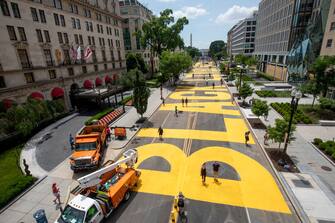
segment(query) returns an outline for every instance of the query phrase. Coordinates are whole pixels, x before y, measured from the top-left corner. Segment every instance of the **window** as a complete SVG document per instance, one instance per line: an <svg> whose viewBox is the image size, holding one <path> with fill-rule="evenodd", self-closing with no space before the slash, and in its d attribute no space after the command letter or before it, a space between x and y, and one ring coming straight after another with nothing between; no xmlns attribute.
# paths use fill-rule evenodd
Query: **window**
<svg viewBox="0 0 335 223"><path fill-rule="evenodd" d="M56 79L57 75L56 76L56 71L54 70L48 70L50 79Z"/></svg>
<svg viewBox="0 0 335 223"><path fill-rule="evenodd" d="M74 5L73 10L74 8L74 13L78 14L78 9L77 5Z"/></svg>
<svg viewBox="0 0 335 223"><path fill-rule="evenodd" d="M63 33L64 37L64 42L67 44L69 44L68 34L67 33Z"/></svg>
<svg viewBox="0 0 335 223"><path fill-rule="evenodd" d="M29 8L31 9L31 13L33 21L39 21L36 8Z"/></svg>
<svg viewBox="0 0 335 223"><path fill-rule="evenodd" d="M114 61L115 60L114 53L113 51L110 51L111 55L111 60Z"/></svg>
<svg viewBox="0 0 335 223"><path fill-rule="evenodd" d="M41 30L37 29L36 30L38 42L43 42L43 38Z"/></svg>
<svg viewBox="0 0 335 223"><path fill-rule="evenodd" d="M26 41L27 40L26 37L25 31L23 27L18 27L18 30L21 42L22 41Z"/></svg>
<svg viewBox="0 0 335 223"><path fill-rule="evenodd" d="M89 37L88 35L88 44L91 45L92 44L91 39L90 35Z"/></svg>
<svg viewBox="0 0 335 223"><path fill-rule="evenodd" d="M94 71L96 71L97 73L98 69L98 65L94 65ZM0 87L1 87L1 86L0 85Z"/></svg>
<svg viewBox="0 0 335 223"><path fill-rule="evenodd" d="M90 222L93 218L98 212L98 210L95 205L93 205L88 209L87 214L85 220L85 222Z"/></svg>
<svg viewBox="0 0 335 223"><path fill-rule="evenodd" d="M31 72L27 73L24 73L25 78L27 83L31 83L35 82L33 73Z"/></svg>
<svg viewBox="0 0 335 223"><path fill-rule="evenodd" d="M98 23L97 25L97 30L99 34L100 32L100 27Z"/></svg>
<svg viewBox="0 0 335 223"><path fill-rule="evenodd" d="M62 33L61 32L57 32L58 38L60 44L63 44L63 40Z"/></svg>
<svg viewBox="0 0 335 223"><path fill-rule="evenodd" d="M104 69L107 70L108 68L107 64L104 64Z"/></svg>
<svg viewBox="0 0 335 223"><path fill-rule="evenodd" d="M106 56L106 54L104 50L101 51L102 55L103 61L107 61Z"/></svg>
<svg viewBox="0 0 335 223"><path fill-rule="evenodd" d="M89 22L87 21L85 21L86 27L86 31L89 31Z"/></svg>
<svg viewBox="0 0 335 223"><path fill-rule="evenodd" d="M44 30L44 33L45 41L50 43L51 42L49 32L46 30Z"/></svg>
<svg viewBox="0 0 335 223"><path fill-rule="evenodd" d="M76 29L76 20L73 18L71 18L72 26L73 29Z"/></svg>
<svg viewBox="0 0 335 223"><path fill-rule="evenodd" d="M30 68L31 68L31 66L27 52L25 49L19 49L17 50L20 61L23 69Z"/></svg>
<svg viewBox="0 0 335 223"><path fill-rule="evenodd" d="M62 26L65 27L66 26L65 19L64 15L60 15L60 21Z"/></svg>
<svg viewBox="0 0 335 223"><path fill-rule="evenodd" d="M64 58L64 64L71 64L70 56L69 51L70 50L65 49L63 50Z"/></svg>
<svg viewBox="0 0 335 223"><path fill-rule="evenodd" d="M58 9L62 9L62 4L61 0L54 0L54 7Z"/></svg>
<svg viewBox="0 0 335 223"><path fill-rule="evenodd" d="M10 16L10 14L7 2L3 0L1 2L0 0L0 4L2 12L4 16Z"/></svg>
<svg viewBox="0 0 335 223"><path fill-rule="evenodd" d="M335 31L335 22L332 22L331 24L330 31Z"/></svg>
<svg viewBox="0 0 335 223"><path fill-rule="evenodd" d="M83 42L83 38L81 34L79 34L79 41L80 45L81 45L85 44Z"/></svg>
<svg viewBox="0 0 335 223"><path fill-rule="evenodd" d="M74 34L75 44L79 44L79 42L78 35L76 34Z"/></svg>
<svg viewBox="0 0 335 223"><path fill-rule="evenodd" d="M327 42L326 47L329 48L332 46L332 39L328 39Z"/></svg>
<svg viewBox="0 0 335 223"><path fill-rule="evenodd" d="M86 66L82 66L82 73L87 73L87 67Z"/></svg>
<svg viewBox="0 0 335 223"><path fill-rule="evenodd" d="M54 12L54 15L55 25L58 26L60 25L59 17L57 13L56 15Z"/></svg>
<svg viewBox="0 0 335 223"><path fill-rule="evenodd" d="M17 3L15 3L11 2L11 5L13 13L15 18L21 18L19 8Z"/></svg>
<svg viewBox="0 0 335 223"><path fill-rule="evenodd" d="M92 39L92 45L95 45L95 39L92 35L91 41Z"/></svg>
<svg viewBox="0 0 335 223"><path fill-rule="evenodd" d="M68 71L68 75L70 76L74 76L74 71L72 67L71 67L67 69Z"/></svg>
<svg viewBox="0 0 335 223"><path fill-rule="evenodd" d="M115 63L112 63L112 68L115 69Z"/></svg>
<svg viewBox="0 0 335 223"><path fill-rule="evenodd" d="M6 86L5 81L3 76L0 76L0 88L5 88Z"/></svg>
<svg viewBox="0 0 335 223"><path fill-rule="evenodd" d="M95 50L92 50L92 56L93 62L97 62L97 59Z"/></svg>
<svg viewBox="0 0 335 223"><path fill-rule="evenodd" d="M77 29L81 29L80 20L78 19L76 19L76 23Z"/></svg>
<svg viewBox="0 0 335 223"><path fill-rule="evenodd" d="M7 26L7 28L10 40L17 40L17 39L14 27L12 26Z"/></svg>
<svg viewBox="0 0 335 223"><path fill-rule="evenodd" d="M40 19L42 23L46 23L46 19L45 15L44 10L39 10L40 18Z"/></svg>

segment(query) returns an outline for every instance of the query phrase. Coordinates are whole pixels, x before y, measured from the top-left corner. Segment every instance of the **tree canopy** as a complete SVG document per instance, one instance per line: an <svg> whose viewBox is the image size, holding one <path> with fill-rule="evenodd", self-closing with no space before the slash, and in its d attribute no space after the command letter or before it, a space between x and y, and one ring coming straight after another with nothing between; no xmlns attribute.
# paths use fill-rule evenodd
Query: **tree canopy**
<svg viewBox="0 0 335 223"><path fill-rule="evenodd" d="M126 61L127 71L129 71L133 69L138 69L143 73L147 73L148 71L147 65L145 63L143 58L141 54L127 53L126 57Z"/></svg>
<svg viewBox="0 0 335 223"><path fill-rule="evenodd" d="M154 52L160 55L166 50L174 50L178 47L183 48L184 44L183 40L180 35L180 32L183 30L184 26L188 24L188 21L186 17L179 18L176 22L173 16L173 11L170 9L165 9L164 11L160 12L160 16L153 16L149 22L143 23L142 30L137 32L138 37L140 37L141 42L142 46L146 48L148 47Z"/></svg>
<svg viewBox="0 0 335 223"><path fill-rule="evenodd" d="M221 58L226 56L226 43L222 40L218 40L211 42L209 49L209 53L212 58L212 59L216 60L220 60Z"/></svg>
<svg viewBox="0 0 335 223"><path fill-rule="evenodd" d="M201 53L199 49L194 47L189 46L185 48L185 50L192 58L193 59L197 58L201 56Z"/></svg>
<svg viewBox="0 0 335 223"><path fill-rule="evenodd" d="M172 77L176 79L178 79L179 75L182 71L188 69L191 65L192 67L192 61L191 57L187 54L182 52L176 52L164 51L161 56L160 61L160 69L163 76L165 80L167 80Z"/></svg>
<svg viewBox="0 0 335 223"><path fill-rule="evenodd" d="M146 112L148 103L148 99L150 95L150 91L148 87L146 85L142 72L136 69L131 71L132 72L131 74L135 79L133 83L134 83L133 98L133 104L137 111L137 113L141 115L142 118L144 116L142 115Z"/></svg>
<svg viewBox="0 0 335 223"><path fill-rule="evenodd" d="M246 65L251 66L256 64L257 62L257 61L254 57L248 56L241 54L237 54L239 55L236 55L234 59L237 63Z"/></svg>
<svg viewBox="0 0 335 223"><path fill-rule="evenodd" d="M253 92L253 88L251 87L250 86L247 82L243 82L242 86L240 87L239 88L239 94L242 98L243 99L243 103L245 103L245 99L249 96L251 96Z"/></svg>
<svg viewBox="0 0 335 223"><path fill-rule="evenodd" d="M315 74L317 86L317 88L321 90L323 96L326 96L328 89L328 87L333 86L335 86L335 56L324 56L316 59L316 61L312 64L311 71Z"/></svg>
<svg viewBox="0 0 335 223"><path fill-rule="evenodd" d="M279 143L279 149L282 142L283 143L285 140L285 136L288 131L288 122L282 119L276 119L275 122L275 126L273 127L269 126L268 131L269 135L269 139L271 139L278 143ZM289 140L290 141L294 140L293 134L296 128L294 124L292 124L290 133Z"/></svg>
<svg viewBox="0 0 335 223"><path fill-rule="evenodd" d="M270 108L266 101L262 101L262 100L257 99L253 102L252 107L252 112L258 117L262 116L267 117L269 112Z"/></svg>

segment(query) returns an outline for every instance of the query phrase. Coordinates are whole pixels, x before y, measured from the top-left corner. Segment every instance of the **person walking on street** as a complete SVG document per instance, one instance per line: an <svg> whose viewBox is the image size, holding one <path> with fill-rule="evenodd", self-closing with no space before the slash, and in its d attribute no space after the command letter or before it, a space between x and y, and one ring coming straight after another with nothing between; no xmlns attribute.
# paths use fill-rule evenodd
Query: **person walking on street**
<svg viewBox="0 0 335 223"><path fill-rule="evenodd" d="M161 126L160 126L158 130L159 135L159 139L162 140L163 140L163 130Z"/></svg>
<svg viewBox="0 0 335 223"><path fill-rule="evenodd" d="M213 164L213 171L214 181L217 182L218 182L217 177L218 179L218 174L220 166L220 165L216 160Z"/></svg>
<svg viewBox="0 0 335 223"><path fill-rule="evenodd" d="M249 137L250 131L246 131L248 132L245 132L245 145L248 146Z"/></svg>
<svg viewBox="0 0 335 223"><path fill-rule="evenodd" d="M221 87L223 84L223 79L221 77L220 81Z"/></svg>
<svg viewBox="0 0 335 223"><path fill-rule="evenodd" d="M182 100L182 107L184 107L184 98L182 98L181 102Z"/></svg>
<svg viewBox="0 0 335 223"><path fill-rule="evenodd" d="M70 133L69 137L69 141L71 148L72 151L75 147L74 139L71 133Z"/></svg>
<svg viewBox="0 0 335 223"><path fill-rule="evenodd" d="M58 204L56 202L57 200L59 205L60 203L61 205L60 196L60 191L56 183L53 183L52 186L52 190L53 194L55 197L54 201L53 199L54 204Z"/></svg>
<svg viewBox="0 0 335 223"><path fill-rule="evenodd" d="M178 109L176 105L175 108L175 116L178 117Z"/></svg>
<svg viewBox="0 0 335 223"><path fill-rule="evenodd" d="M161 101L162 99L162 105L165 106L165 100L162 96Z"/></svg>
<svg viewBox="0 0 335 223"><path fill-rule="evenodd" d="M107 141L111 141L111 132L109 127L108 125L106 129Z"/></svg>
<svg viewBox="0 0 335 223"><path fill-rule="evenodd" d="M188 99L186 97L185 102L186 108L188 104Z"/></svg>
<svg viewBox="0 0 335 223"><path fill-rule="evenodd" d="M206 170L206 163L204 163L201 168L201 171L202 183L205 184L206 178L206 173L207 175Z"/></svg>
<svg viewBox="0 0 335 223"><path fill-rule="evenodd" d="M215 83L214 82L212 84L214 90L215 86Z"/></svg>

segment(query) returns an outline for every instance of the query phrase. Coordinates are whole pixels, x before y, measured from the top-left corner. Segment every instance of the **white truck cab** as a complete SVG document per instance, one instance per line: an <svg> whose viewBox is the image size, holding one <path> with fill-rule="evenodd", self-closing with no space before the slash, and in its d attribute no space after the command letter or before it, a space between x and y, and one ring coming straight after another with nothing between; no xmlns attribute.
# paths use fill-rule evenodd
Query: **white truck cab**
<svg viewBox="0 0 335 223"><path fill-rule="evenodd" d="M102 221L104 217L103 211L97 201L93 199L79 194L79 195L76 196L67 204L59 218L55 223L98 223Z"/></svg>

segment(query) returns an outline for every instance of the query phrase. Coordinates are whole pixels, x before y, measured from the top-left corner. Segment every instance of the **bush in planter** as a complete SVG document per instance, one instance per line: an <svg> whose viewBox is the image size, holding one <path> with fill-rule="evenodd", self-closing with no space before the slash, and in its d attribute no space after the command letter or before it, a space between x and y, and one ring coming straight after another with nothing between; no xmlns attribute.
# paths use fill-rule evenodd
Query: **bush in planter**
<svg viewBox="0 0 335 223"><path fill-rule="evenodd" d="M335 161L335 150L332 155L332 157Z"/></svg>
<svg viewBox="0 0 335 223"><path fill-rule="evenodd" d="M323 144L323 140L319 138L314 138L313 142L314 146L315 144L318 148L322 142Z"/></svg>

